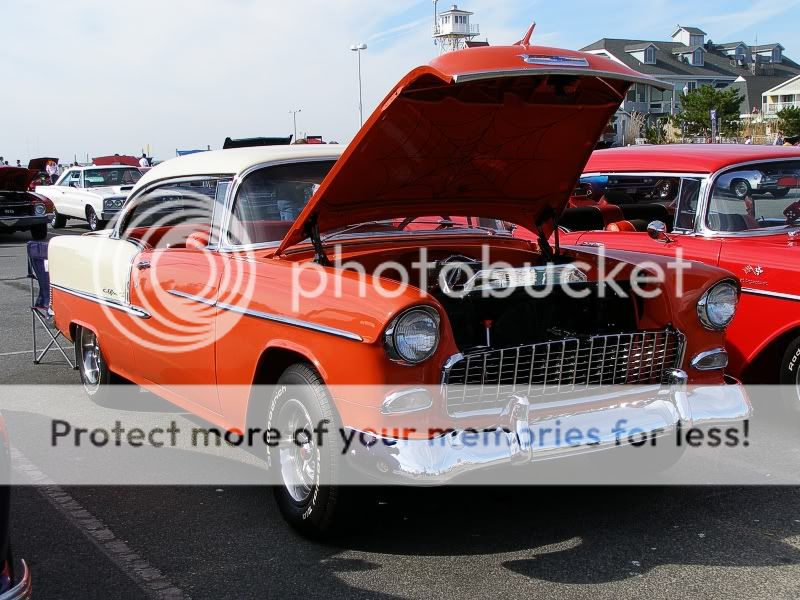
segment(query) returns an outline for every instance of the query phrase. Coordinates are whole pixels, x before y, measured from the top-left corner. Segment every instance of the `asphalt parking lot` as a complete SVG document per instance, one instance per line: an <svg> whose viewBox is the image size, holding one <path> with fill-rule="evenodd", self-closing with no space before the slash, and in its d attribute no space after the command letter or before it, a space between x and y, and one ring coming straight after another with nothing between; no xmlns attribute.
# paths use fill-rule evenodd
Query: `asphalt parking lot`
<svg viewBox="0 0 800 600"><path fill-rule="evenodd" d="M429 598L498 596L552 598L709 597L800 598L800 489L793 487L672 487L450 488L415 490L372 489L360 491L360 510L346 534L327 544L308 542L289 530L278 513L268 489L260 487L78 487L39 486L14 488L12 510L12 537L15 554L27 560L32 569L35 597L48 598L376 597ZM0 384L77 382L77 373L62 364L53 352L42 365L32 365L24 247L28 234L0 235L0 309L3 315L0 348ZM28 458L16 456L16 466L46 478ZM186 418L176 409L162 402L147 410L173 412L176 419ZM90 410L89 400L64 398L79 410ZM74 222L64 233L82 233L86 228Z"/></svg>

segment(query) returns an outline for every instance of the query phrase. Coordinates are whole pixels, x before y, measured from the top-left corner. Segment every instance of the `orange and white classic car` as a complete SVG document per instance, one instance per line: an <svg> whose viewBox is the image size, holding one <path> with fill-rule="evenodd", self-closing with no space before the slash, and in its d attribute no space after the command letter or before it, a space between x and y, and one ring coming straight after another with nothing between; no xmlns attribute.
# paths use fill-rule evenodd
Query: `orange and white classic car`
<svg viewBox="0 0 800 600"><path fill-rule="evenodd" d="M274 494L286 519L306 533L327 530L342 499L334 476L346 457L369 474L437 483L478 468L605 448L618 440L609 427L564 445L533 445L519 438L519 427L559 417L563 423L626 423L642 432L670 432L680 425L744 420L751 408L741 391L714 400L684 385L725 386L724 329L735 315L739 284L727 271L697 263L683 273L683 294L666 258L587 247L563 247L548 240L599 135L632 83L660 84L617 63L591 54L524 45L483 47L446 54L411 72L394 87L348 147L309 145L222 150L173 159L153 168L136 184L112 231L54 238L50 245L50 270L56 326L75 343L83 384L90 394L106 393L115 375L140 384L202 418L228 430L243 431L255 424L279 431L311 429L318 422L383 439L343 454L311 435L268 451L281 479ZM469 427L498 433L503 445L488 448L460 442ZM636 295L637 273L661 270L664 278L644 284L650 294ZM626 402L603 388L633 386L639 395ZM612 267L616 290L604 292L603 267ZM538 240L525 240L513 235L516 225L538 233ZM384 434L413 419L415 427L405 435ZM270 396L252 392L270 385ZM550 295L531 294L549 286Z"/></svg>

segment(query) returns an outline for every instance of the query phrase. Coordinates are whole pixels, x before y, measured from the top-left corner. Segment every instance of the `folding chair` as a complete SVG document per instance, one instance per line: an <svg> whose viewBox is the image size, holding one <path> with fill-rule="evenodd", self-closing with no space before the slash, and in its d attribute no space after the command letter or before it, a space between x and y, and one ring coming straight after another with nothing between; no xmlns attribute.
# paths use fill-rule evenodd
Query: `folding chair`
<svg viewBox="0 0 800 600"><path fill-rule="evenodd" d="M52 323L50 307L50 287L49 274L47 269L48 243L44 241L38 242L27 242L27 268L30 281L31 301L31 317L33 345L33 359L35 364L39 364L47 352L54 347L59 350L65 361L74 369L76 365L70 358L60 344L59 339L65 339L62 334ZM37 321L47 334L50 340L40 352L37 346ZM34 288L34 280L38 287L38 294Z"/></svg>

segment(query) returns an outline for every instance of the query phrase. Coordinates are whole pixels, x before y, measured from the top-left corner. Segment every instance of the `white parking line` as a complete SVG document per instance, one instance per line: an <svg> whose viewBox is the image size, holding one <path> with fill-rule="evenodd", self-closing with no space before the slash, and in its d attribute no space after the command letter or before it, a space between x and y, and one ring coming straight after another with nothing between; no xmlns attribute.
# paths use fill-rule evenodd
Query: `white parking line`
<svg viewBox="0 0 800 600"><path fill-rule="evenodd" d="M12 468L22 474L49 503L69 521L114 564L133 581L137 587L145 593L147 597L156 600L187 600L190 598L170 581L157 569L153 567L138 553L133 550L122 540L116 537L114 533L39 469L17 449L11 447Z"/></svg>
<svg viewBox="0 0 800 600"><path fill-rule="evenodd" d="M0 356L8 356L15 355L28 354L32 353L32 350L25 350L21 351L17 351L11 352L0 353Z"/></svg>

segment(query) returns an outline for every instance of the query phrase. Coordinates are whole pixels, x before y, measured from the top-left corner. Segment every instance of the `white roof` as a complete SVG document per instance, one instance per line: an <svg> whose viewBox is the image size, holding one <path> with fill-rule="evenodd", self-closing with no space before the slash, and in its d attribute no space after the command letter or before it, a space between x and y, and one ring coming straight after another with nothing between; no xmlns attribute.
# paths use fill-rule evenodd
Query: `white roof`
<svg viewBox="0 0 800 600"><path fill-rule="evenodd" d="M345 151L345 145L312 144L297 144L295 145L267 146L202 152L170 159L147 171L136 185L134 191L151 182L168 178L183 177L198 175L236 175L254 166L275 161L314 159L329 159L336 160Z"/></svg>
<svg viewBox="0 0 800 600"><path fill-rule="evenodd" d="M769 89L762 93L762 96L765 97L769 95L774 95L779 92L784 91L788 91L796 87L795 83L796 84L800 83L800 75L799 75L792 78L782 82L774 87ZM787 88L786 90L783 88Z"/></svg>

